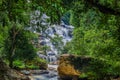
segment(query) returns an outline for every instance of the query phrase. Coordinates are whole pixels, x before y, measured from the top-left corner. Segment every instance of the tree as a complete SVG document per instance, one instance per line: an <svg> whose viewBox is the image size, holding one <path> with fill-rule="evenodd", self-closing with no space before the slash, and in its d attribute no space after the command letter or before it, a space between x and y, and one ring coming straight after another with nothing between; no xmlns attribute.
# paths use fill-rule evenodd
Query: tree
<svg viewBox="0 0 120 80"><path fill-rule="evenodd" d="M31 41L32 41L31 35L32 36L30 32L25 30L22 28L20 27L19 29L18 27L14 28L12 27L9 31L7 39L5 41L4 47L4 51L6 55L5 55L9 62L9 66L12 67L13 67L13 62L15 59L19 59L24 61L32 59L36 56L36 52L34 47L33 46ZM14 32L18 31L19 32L15 33ZM13 38L13 34L15 34L15 35Z"/></svg>
<svg viewBox="0 0 120 80"><path fill-rule="evenodd" d="M16 49L20 39L18 39L18 35L22 32L23 29L24 31L24 28L20 28L28 24L29 20L29 15L26 14L29 13L29 9L31 9L27 6L31 5L27 2L29 1L24 0L20 1L22 0L15 1L17 0L13 0L7 1L9 0L3 0L5 1L2 0L0 6L0 14L1 20L0 18L0 23L2 27L8 27L8 34L5 35L9 35L5 38L5 40L8 44L5 43L4 48L4 49L6 48L7 55L5 56L8 56L9 64L11 68L13 65L14 56L16 55ZM23 35L25 34L20 34ZM21 44L23 44L22 42ZM27 40L27 37L26 38Z"/></svg>
<svg viewBox="0 0 120 80"><path fill-rule="evenodd" d="M119 51L120 33L120 27L119 23L120 19L119 10L120 6L118 5L119 1L117 0L108 0L110 1L102 0L85 0L77 1L79 0L75 0L70 3L74 6L72 8L68 8L72 10L72 13L70 21L73 26L74 24L75 28L73 34L73 39L71 42L72 47L68 47L69 49L68 53L69 52L77 55L81 55L93 57L99 59L97 60L102 60L106 62L107 63L103 65L106 66L107 64L112 65L104 69L101 69L101 75L104 75L109 73L112 75L120 74L119 68L118 68L120 65L119 61L120 61L119 57L120 53ZM93 69L101 65L97 64L93 66ZM106 73L102 74L102 71ZM93 61L93 65L94 63L96 61ZM97 72L95 73L99 75ZM112 64L114 63L115 65Z"/></svg>
<svg viewBox="0 0 120 80"><path fill-rule="evenodd" d="M46 13L49 17L50 15L50 20L51 24L55 23L56 24L60 24L61 20L61 16L62 16L64 12L63 3L61 0L30 0L31 4L32 2L31 6L33 10L39 10L43 13Z"/></svg>
<svg viewBox="0 0 120 80"><path fill-rule="evenodd" d="M18 43L21 39L23 36L20 36L20 38L18 38L19 35L23 35L22 34L22 30L23 32L26 26L28 27L29 25L30 17L30 13L34 11L39 10L42 12L40 13L46 13L49 17L50 15L50 19L51 23L60 23L60 18L63 12L62 2L59 0L53 1L55 0L21 0L23 1L19 0L0 0L0 26L5 28L6 26L8 29L8 34L6 32L6 35L8 35L4 40L7 42L8 42L8 47L6 43L4 47L3 45L2 48L6 48L7 51L6 56L9 56L8 61L9 59L10 63L9 65L12 67L13 60L15 55L19 55L17 51L18 49L18 51L23 50L23 49L24 48L19 46L19 49L18 47L19 43ZM27 46L29 45L28 49L29 48L32 49L34 48L30 45L32 44L27 44L30 42L27 40L29 42L23 41L20 43L25 45L22 46ZM21 40L25 40L29 37L27 37ZM23 34L25 36L27 34ZM3 37L2 35L1 39ZM28 53L27 50L26 53ZM22 29L21 27L22 25ZM40 27L42 27L41 25ZM24 51L23 53L25 53ZM22 57L24 57L23 55ZM49 9L50 8L52 9ZM25 42L27 43L24 43Z"/></svg>

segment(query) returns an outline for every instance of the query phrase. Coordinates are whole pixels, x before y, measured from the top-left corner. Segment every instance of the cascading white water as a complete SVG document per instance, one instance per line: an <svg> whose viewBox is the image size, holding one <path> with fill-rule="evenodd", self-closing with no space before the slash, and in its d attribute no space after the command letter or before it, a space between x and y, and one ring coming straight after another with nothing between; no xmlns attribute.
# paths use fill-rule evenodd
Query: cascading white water
<svg viewBox="0 0 120 80"><path fill-rule="evenodd" d="M57 59L57 57L56 57L60 52L60 51L67 42L71 41L72 37L72 32L74 27L70 25L65 25L63 21L60 25L50 25L49 21L48 23L47 20L48 19L50 18L45 14L40 14L40 11L37 11L37 10L31 14L31 18L30 27L29 29L34 32L40 34L40 38L39 43L40 44L43 46L48 46L49 48L50 49L46 49L46 59L51 62L52 61L56 61ZM38 55L41 57L43 57L43 55L38 52ZM45 60L45 56L44 54L44 58Z"/></svg>
<svg viewBox="0 0 120 80"><path fill-rule="evenodd" d="M65 46L67 42L71 41L72 37L72 32L74 28L73 26L64 24L64 22L60 22L62 23L59 25L55 24L57 25L50 25L49 21L48 23L47 20L48 19L50 18L45 14L39 13L41 12L37 10L32 12L30 18L31 16L30 27L26 29L29 30L40 35L39 36L38 44L40 44L40 46L45 46L49 47L45 49L45 53L47 54L42 54L42 51L39 51L37 52L38 56L44 59L45 59L50 62L55 62L57 61L57 57L63 48L63 46ZM57 78L58 76L55 76L50 78L50 76L54 74L56 75L57 73L58 72L51 71L49 70L50 74L37 75L33 76L35 80L58 80ZM57 66L59 65L54 65L48 64L48 69L51 67L57 70Z"/></svg>

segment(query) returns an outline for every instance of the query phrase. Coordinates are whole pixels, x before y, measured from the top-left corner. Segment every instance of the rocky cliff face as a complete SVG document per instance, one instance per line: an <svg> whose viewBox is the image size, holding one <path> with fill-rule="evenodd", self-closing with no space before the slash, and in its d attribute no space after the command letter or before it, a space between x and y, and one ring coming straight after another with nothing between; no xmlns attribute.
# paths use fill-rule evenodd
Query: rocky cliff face
<svg viewBox="0 0 120 80"><path fill-rule="evenodd" d="M1 58L0 59L0 80L30 80L28 77L22 74L15 70L11 69L5 64Z"/></svg>

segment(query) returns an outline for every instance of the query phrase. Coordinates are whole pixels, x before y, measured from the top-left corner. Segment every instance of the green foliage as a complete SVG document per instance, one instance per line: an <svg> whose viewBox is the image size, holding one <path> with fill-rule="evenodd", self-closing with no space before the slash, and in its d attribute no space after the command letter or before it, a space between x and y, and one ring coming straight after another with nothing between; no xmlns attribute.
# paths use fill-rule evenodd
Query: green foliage
<svg viewBox="0 0 120 80"><path fill-rule="evenodd" d="M0 40L1 38L0 45L0 53L4 53L0 55L3 56L8 60L9 60L10 65L12 66L13 61L17 59L24 60L32 59L34 58L36 54L35 55L36 50L35 49L31 43L32 41L31 42L33 35L28 31L26 31L24 30L26 26L29 26L30 17L30 13L36 10L40 10L42 14L43 13L47 13L46 14L51 17L50 18L51 23L60 23L60 19L62 14L63 14L64 10L61 0L21 0L23 1L19 0L0 0L0 31L3 27L3 31L5 31L5 32L0 33ZM5 27L6 28L7 26L8 30L6 31ZM40 27L44 27L42 26L40 25ZM25 57L26 56L28 57Z"/></svg>
<svg viewBox="0 0 120 80"><path fill-rule="evenodd" d="M40 57L35 57L34 59L26 61L26 68L35 69L47 69L47 62L45 60L38 58Z"/></svg>
<svg viewBox="0 0 120 80"><path fill-rule="evenodd" d="M110 64L110 62L96 57L94 58L95 57L91 57L84 55L86 56L77 56L73 57L75 56L72 57L72 56L69 58L70 62L75 66L73 67L81 72L81 73L79 77L82 78L88 78L90 80L102 80L103 79L104 80L104 78L110 78L108 77L113 76L114 73L112 72L114 71L113 68L113 64Z"/></svg>
<svg viewBox="0 0 120 80"><path fill-rule="evenodd" d="M104 80L104 78L109 76L110 74L109 75L110 71L109 73L110 70L109 70L111 67L112 66L107 63L105 63L107 62L102 60L96 59L94 60L93 60L90 62L91 66L89 68L88 72L89 72L90 69L90 73L91 72L95 75L93 75L95 79L98 79L99 80L103 78ZM87 73L87 74L88 74L88 73Z"/></svg>
<svg viewBox="0 0 120 80"><path fill-rule="evenodd" d="M39 58L40 57L35 57L34 59L30 60L22 61L24 60L18 60L18 59L13 62L13 64L14 68L19 69L46 69L47 68L46 61Z"/></svg>
<svg viewBox="0 0 120 80"><path fill-rule="evenodd" d="M30 0L32 9L35 10L39 10L43 13L46 13L49 17L50 15L50 22L53 23L57 23L55 24L60 23L60 19L63 14L64 10L63 5L62 6L63 2L60 0Z"/></svg>
<svg viewBox="0 0 120 80"><path fill-rule="evenodd" d="M36 10L40 10L42 14L43 13L47 13L46 14L51 17L50 18L51 23L60 23L60 19L63 14L64 10L61 0L9 0L0 0L0 32L1 30L0 37L1 41L0 42L0 52L1 56L10 61L9 62L10 67L12 67L13 62L18 59L24 61L32 59L36 56L36 50L33 45L32 42L33 38L33 34L30 32L25 30L26 28L24 27L29 26L30 18L30 13ZM40 25L40 27L44 27L42 26Z"/></svg>
<svg viewBox="0 0 120 80"><path fill-rule="evenodd" d="M2 28L4 27L0 27L0 33L1 31L0 36L0 56L4 55L3 54L2 51L3 53L4 41L6 39L8 32L7 34L8 28L9 27Z"/></svg>
<svg viewBox="0 0 120 80"><path fill-rule="evenodd" d="M61 52L62 54L66 54L67 53L71 54L71 50L69 50L73 48L73 46L72 42L67 42L65 46L63 48Z"/></svg>
<svg viewBox="0 0 120 80"><path fill-rule="evenodd" d="M8 59L9 60L11 65L12 65L13 61L16 59L28 60L33 59L36 55L36 51L33 45L32 46L32 42L31 42L33 38L30 37L33 35L29 35L32 33L28 31L25 31L22 27L18 27L20 26L16 24L16 27L12 27L12 28L7 31L9 31L8 34L7 38L5 39L4 48L4 54L7 60Z"/></svg>
<svg viewBox="0 0 120 80"><path fill-rule="evenodd" d="M119 60L120 54L120 4L119 6L120 1L118 0L66 0L9 0L0 0L0 48L0 52L1 56L5 57L10 63L14 62L14 65L24 67L24 63L23 65L22 62L33 59L32 64L27 66L30 68L36 67L37 69L36 65L42 61L36 58L35 60L36 53L36 50L32 44L32 40L34 35L30 32L29 31L25 31L25 26L28 26L30 21L29 17L29 13L36 10L40 10L42 14L43 13L46 13L50 18L51 23L60 23L61 17L66 10L66 14L61 18L68 24L72 24L75 28L73 33L74 35L73 40L64 47L64 51L59 45L58 47L58 44L64 45L63 44L60 37L56 36L52 41L58 50L58 51L62 49L63 51L62 53L71 53L79 55L90 56L91 56L96 59L97 57L97 60L93 61L91 61L92 67L90 67L90 71L87 73L82 75L83 77L87 75L91 75L97 78L103 77L107 74L109 73L113 75L117 75L118 73L120 76L120 58ZM45 50L49 48L43 47ZM36 63L35 67L33 63ZM42 26L40 25L40 27L44 27Z"/></svg>
<svg viewBox="0 0 120 80"><path fill-rule="evenodd" d="M70 25L70 21L71 11L66 12L64 15L63 15L61 19L66 25Z"/></svg>
<svg viewBox="0 0 120 80"><path fill-rule="evenodd" d="M70 43L73 43L73 48L71 50L72 53L83 55L95 56L99 57L97 56L104 58L108 58L109 55L110 57L114 55L118 56L118 54L113 53L117 51L115 50L118 49L119 40L116 40L115 35L118 28L116 24L116 21L115 16L100 14L102 13L96 13L97 10L90 9L90 10L87 11L87 12L83 14L81 12L81 15L83 15L82 19L80 19L80 23L81 23L79 28L76 28L74 31L74 37L72 42ZM117 53L119 53L118 51Z"/></svg>
<svg viewBox="0 0 120 80"><path fill-rule="evenodd" d="M41 52L42 50L44 55L45 53L45 56L48 50L49 52L50 48L51 47L49 47L45 45L46 46L41 46L40 49Z"/></svg>
<svg viewBox="0 0 120 80"><path fill-rule="evenodd" d="M27 68L30 69L39 69L39 66L32 65L28 65Z"/></svg>
<svg viewBox="0 0 120 80"><path fill-rule="evenodd" d="M61 37L56 34L57 35L53 38L51 38L51 41L53 45L54 45L58 52L59 53L61 53L63 42L62 41L62 37Z"/></svg>
<svg viewBox="0 0 120 80"><path fill-rule="evenodd" d="M23 61L19 60L15 60L13 63L14 67L21 68L19 69L24 69L25 67L25 65Z"/></svg>
<svg viewBox="0 0 120 80"><path fill-rule="evenodd" d="M84 73L83 73L78 77L83 78L89 77Z"/></svg>
<svg viewBox="0 0 120 80"><path fill-rule="evenodd" d="M36 65L38 63L46 63L46 61L38 57L34 58L33 61L36 61Z"/></svg>
<svg viewBox="0 0 120 80"><path fill-rule="evenodd" d="M89 75L93 76L94 80L95 78L98 80L98 79L103 80L107 75L120 75L119 70L119 65L120 65L119 61L120 61L119 57L120 53L119 50L120 44L119 46L120 39L119 35L120 35L120 26L119 22L120 16L117 15L119 14L115 14L120 11L119 10L120 6L118 5L119 1L117 0L113 0L105 1L107 0L102 0L96 1L98 0L94 0L88 1L90 0L83 0L79 1L75 0L77 1L72 1L73 7L71 8L72 12L70 19L70 23L75 26L75 28L73 34L73 39L69 44L69 45L73 46L68 48L68 43L65 47L68 53L71 53L79 55L90 56L96 59L96 58L98 59L94 61L91 61L92 66L90 68L90 72L88 69L88 73L84 73L87 75ZM116 13L116 9L117 11ZM109 77L111 76L107 76ZM92 78L91 80L93 80Z"/></svg>

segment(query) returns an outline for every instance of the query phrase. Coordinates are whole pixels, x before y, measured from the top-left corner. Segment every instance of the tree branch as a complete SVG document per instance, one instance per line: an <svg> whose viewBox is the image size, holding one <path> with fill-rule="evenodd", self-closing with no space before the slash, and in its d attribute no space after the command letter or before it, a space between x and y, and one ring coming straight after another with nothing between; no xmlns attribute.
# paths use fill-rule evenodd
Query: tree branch
<svg viewBox="0 0 120 80"><path fill-rule="evenodd" d="M100 12L107 14L116 15L120 16L120 11L114 9L104 5L100 4L99 1L95 0L85 0L87 3L94 7L98 8Z"/></svg>

